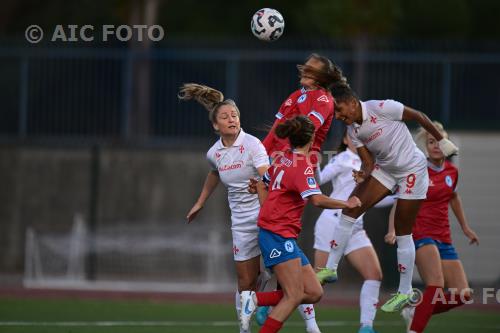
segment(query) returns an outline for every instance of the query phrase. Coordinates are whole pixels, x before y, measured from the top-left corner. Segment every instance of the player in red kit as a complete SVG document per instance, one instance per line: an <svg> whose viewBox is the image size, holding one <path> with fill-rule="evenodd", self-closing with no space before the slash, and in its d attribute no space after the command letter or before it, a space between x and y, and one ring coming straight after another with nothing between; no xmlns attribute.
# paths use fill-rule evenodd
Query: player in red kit
<svg viewBox="0 0 500 333"><path fill-rule="evenodd" d="M408 307L402 310L402 314L408 325L409 332L423 332L432 315L445 312L455 307L462 305L470 299L470 292L465 272L452 243L448 213L448 207L451 207L465 235L469 239L471 244L478 244L479 240L475 233L468 225L459 195L456 189L459 176L458 169L450 162L446 160L434 137L422 128L417 135L417 139L428 158L429 185L426 198L422 204L413 229L413 235L416 251L416 262L420 275L425 282L426 286L421 302L417 307ZM444 138L448 136L440 123L434 122L435 126L439 129ZM391 225L385 241L392 242L394 237ZM443 290L444 285L453 290L454 295Z"/></svg>
<svg viewBox="0 0 500 333"><path fill-rule="evenodd" d="M287 151L290 147L288 140L277 137L274 130L281 123L298 115L302 115L308 117L314 125L315 131L315 137L311 149L315 154L319 154L322 144L326 138L334 116L334 102L330 90L332 85L347 81L343 75L341 69L326 57L313 53L308 58L304 65L297 65L300 76L300 83L302 88L292 93L282 104L276 115L276 119L270 132L263 141L263 144L266 149L269 156L273 159L281 153ZM314 164L317 156L312 158Z"/></svg>
<svg viewBox="0 0 500 333"><path fill-rule="evenodd" d="M274 306L259 333L273 333L279 331L285 321L300 303L316 303L321 298L323 291L307 258L297 244L296 240L301 230L301 217L307 200L317 207L329 208L356 207L362 205L357 197L352 197L347 201L336 200L323 195L314 177L313 166L309 159L309 152L313 141L315 128L311 120L304 116L299 116L279 124L275 130L278 137L283 138L288 138L293 149L287 151L281 156L276 158L273 164L264 176L264 181L269 183L269 191L265 190L265 186L262 181L257 184L258 193L262 206L258 219L259 233L259 244L266 268L272 269L282 290L267 292L242 291L241 296L242 305L241 320L241 326L246 329L257 306Z"/></svg>
<svg viewBox="0 0 500 333"><path fill-rule="evenodd" d="M334 114L334 104L330 89L332 85L347 81L343 75L341 69L326 57L314 53L309 56L304 65L298 65L301 88L292 93L282 104L279 110L276 114L276 119L272 128L269 133L263 141L263 144L267 152L270 157L271 161L291 148L288 140L279 138L275 133L276 127L287 120L297 116L302 115L309 118L313 124L315 132L314 141L311 148L312 153L310 157L312 164L315 166L319 160L319 154L323 143L326 138L332 122ZM301 304L298 309L307 326L307 333L318 333L319 329L316 324L314 307L310 304ZM262 324L267 316L268 309L264 307L258 309L256 317L258 323Z"/></svg>

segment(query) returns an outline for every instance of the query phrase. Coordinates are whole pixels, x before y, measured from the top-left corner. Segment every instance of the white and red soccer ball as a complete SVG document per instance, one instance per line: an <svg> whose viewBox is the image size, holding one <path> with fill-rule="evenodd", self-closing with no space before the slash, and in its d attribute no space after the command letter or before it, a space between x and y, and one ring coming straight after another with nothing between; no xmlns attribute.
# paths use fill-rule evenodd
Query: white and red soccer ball
<svg viewBox="0 0 500 333"><path fill-rule="evenodd" d="M283 16L275 9L268 8L264 8L257 11L253 16L251 22L251 31L258 39L266 41L274 41L278 39L283 33L285 24Z"/></svg>

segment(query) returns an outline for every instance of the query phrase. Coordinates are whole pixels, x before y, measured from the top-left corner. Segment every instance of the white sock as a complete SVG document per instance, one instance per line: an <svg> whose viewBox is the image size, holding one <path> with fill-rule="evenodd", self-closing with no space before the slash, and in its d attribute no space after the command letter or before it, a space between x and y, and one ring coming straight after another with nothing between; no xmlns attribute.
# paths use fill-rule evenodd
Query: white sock
<svg viewBox="0 0 500 333"><path fill-rule="evenodd" d="M413 272L415 261L415 248L411 233L410 235L396 236L397 247L398 245L397 251L398 269L400 273L400 279L398 292L405 294L410 294L412 290L412 280Z"/></svg>
<svg viewBox="0 0 500 333"><path fill-rule="evenodd" d="M361 308L360 320L361 326L367 326L372 327L376 314L377 308L377 304L379 300L379 293L381 281L373 280L365 280L361 289L360 296L360 310Z"/></svg>
<svg viewBox="0 0 500 333"><path fill-rule="evenodd" d="M239 292L237 291L236 290L235 297L235 306L237 314L237 319L239 323L240 321L241 303L241 296ZM250 333L250 328L246 331L241 329L241 322L239 325L240 333Z"/></svg>
<svg viewBox="0 0 500 333"><path fill-rule="evenodd" d="M333 270L336 270L341 259L343 255L349 239L352 233L353 226L357 219L342 214L339 222L336 226L333 231L333 235L335 235L335 239L331 241L333 245L331 249L327 262L326 267Z"/></svg>
<svg viewBox="0 0 500 333"><path fill-rule="evenodd" d="M314 306L311 304L300 304L297 309L305 322L307 331L319 331L319 328L316 322L315 317L315 313Z"/></svg>

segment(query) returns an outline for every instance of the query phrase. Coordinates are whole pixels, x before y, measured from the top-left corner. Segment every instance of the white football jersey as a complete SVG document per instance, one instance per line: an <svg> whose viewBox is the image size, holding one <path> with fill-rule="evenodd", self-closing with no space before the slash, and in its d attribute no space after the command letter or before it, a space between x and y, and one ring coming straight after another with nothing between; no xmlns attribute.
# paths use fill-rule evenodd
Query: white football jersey
<svg viewBox="0 0 500 333"><path fill-rule="evenodd" d="M369 100L371 101L361 102L363 123L361 125L354 123L348 127L348 132L356 148L364 146L374 155L376 164L395 178L406 176L408 171L421 168L421 166L426 164L426 159L423 153L417 147L406 125L402 120L404 105L399 102L392 100Z"/></svg>
<svg viewBox="0 0 500 333"><path fill-rule="evenodd" d="M346 200L348 199L356 184L353 178L352 173L353 170L359 170L361 166L361 161L358 155L346 148L346 151L340 153L331 158L327 165L317 174L318 181L321 186L331 180L333 190L329 197L339 200ZM319 218L333 217L336 224L338 219L340 219L341 209L324 209ZM357 230L363 229L363 215L358 218L356 222L353 233Z"/></svg>
<svg viewBox="0 0 500 333"><path fill-rule="evenodd" d="M248 189L249 178L254 178L259 176L257 170L258 167L269 165L269 159L264 147L258 138L246 133L245 133L242 128L236 140L231 147L225 147L220 139L211 147L207 153L207 158L213 170L218 171L221 182L227 187L229 205L231 212L232 228L240 231L257 229L256 222L260 208L260 206L257 194L249 194Z"/></svg>

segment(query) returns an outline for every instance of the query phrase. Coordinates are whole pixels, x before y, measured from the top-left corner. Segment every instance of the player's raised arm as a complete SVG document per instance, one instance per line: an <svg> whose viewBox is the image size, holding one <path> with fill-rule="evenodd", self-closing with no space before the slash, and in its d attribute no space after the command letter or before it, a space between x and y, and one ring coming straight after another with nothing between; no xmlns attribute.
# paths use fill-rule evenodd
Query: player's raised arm
<svg viewBox="0 0 500 333"><path fill-rule="evenodd" d="M458 147L454 144L448 139L443 137L440 132L424 112L418 111L407 106L404 106L404 109L402 119L404 122L413 120L417 122L438 141L440 149L441 149L445 156L450 156L454 154L458 153Z"/></svg>

